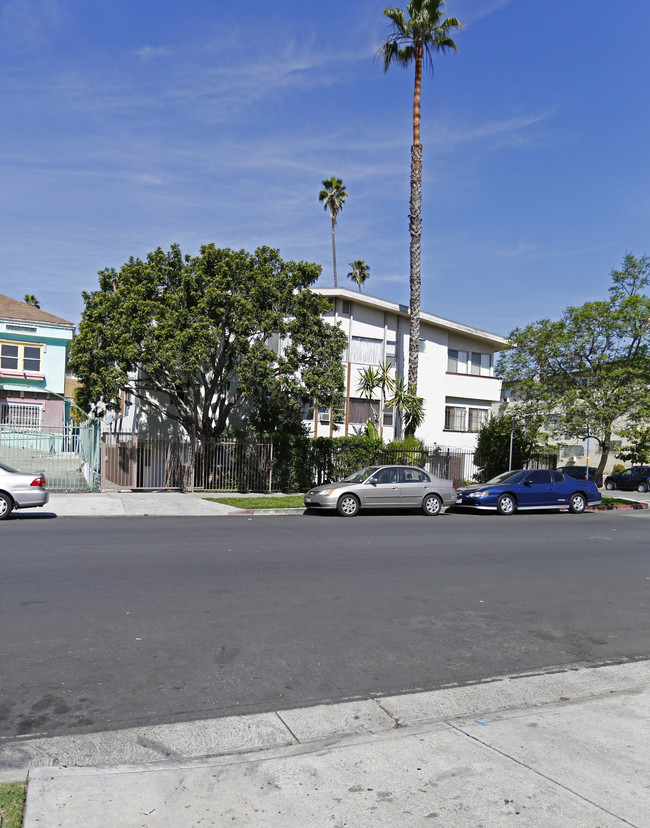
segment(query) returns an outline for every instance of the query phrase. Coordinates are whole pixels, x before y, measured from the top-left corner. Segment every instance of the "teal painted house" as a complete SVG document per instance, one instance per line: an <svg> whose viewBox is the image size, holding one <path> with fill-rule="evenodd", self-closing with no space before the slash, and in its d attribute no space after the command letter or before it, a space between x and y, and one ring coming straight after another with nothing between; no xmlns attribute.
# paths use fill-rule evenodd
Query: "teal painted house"
<svg viewBox="0 0 650 828"><path fill-rule="evenodd" d="M0 427L37 429L60 428L66 422L65 385L65 375L68 352L74 331L74 324L35 307L0 294Z"/></svg>

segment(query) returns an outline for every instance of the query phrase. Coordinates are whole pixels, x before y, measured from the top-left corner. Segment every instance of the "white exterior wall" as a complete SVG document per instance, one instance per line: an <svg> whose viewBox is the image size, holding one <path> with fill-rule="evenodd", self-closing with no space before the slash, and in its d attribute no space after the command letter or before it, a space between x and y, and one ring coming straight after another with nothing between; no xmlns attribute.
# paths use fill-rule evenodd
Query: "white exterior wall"
<svg viewBox="0 0 650 828"><path fill-rule="evenodd" d="M425 421L415 434L426 444L472 449L476 442L476 434L467 430L445 429L445 406L485 411L488 417L492 405L500 400L501 382L494 375L495 354L506 345L506 340L499 336L424 313L421 317L418 392L425 400ZM395 304L342 289L318 289L315 291L333 299L336 306L324 317L333 324L338 324L348 337L348 354L344 355L344 368L346 380L346 398L360 397L357 387L360 370L385 360L387 342L395 341L396 374L406 379L408 372L409 333L408 308ZM447 372L449 348L462 351L491 354L490 376ZM382 358L376 363L348 361L353 336L382 340ZM345 421L335 431L329 421L317 423L316 432L318 436L344 436L346 431ZM401 435L400 425L396 421L393 428L383 427L383 436L386 441ZM366 423L347 423L347 434L362 433ZM344 301L350 305L350 315L342 313ZM312 421L308 425L313 436L316 424Z"/></svg>

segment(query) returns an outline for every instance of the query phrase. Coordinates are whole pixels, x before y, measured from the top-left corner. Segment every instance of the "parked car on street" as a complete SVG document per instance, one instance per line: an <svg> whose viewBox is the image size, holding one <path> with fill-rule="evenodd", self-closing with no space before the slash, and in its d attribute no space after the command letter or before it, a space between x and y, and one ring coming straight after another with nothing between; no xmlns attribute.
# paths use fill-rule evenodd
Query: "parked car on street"
<svg viewBox="0 0 650 828"><path fill-rule="evenodd" d="M43 472L31 473L22 473L0 462L0 520L8 519L13 509L19 509L45 506L49 499L49 495L46 489L45 478Z"/></svg>
<svg viewBox="0 0 650 828"><path fill-rule="evenodd" d="M617 474L606 476L604 485L607 490L612 490L617 489L630 491L635 490L641 492L648 492L650 489L650 466L636 466L625 470Z"/></svg>
<svg viewBox="0 0 650 828"><path fill-rule="evenodd" d="M329 483L312 488L304 496L305 509L336 509L340 515L350 517L355 515L363 508L403 508L420 509L425 515L434 516L439 514L443 506L455 503L454 481L439 478L415 466L387 465L376 465L359 470L338 483Z"/></svg>
<svg viewBox="0 0 650 828"><path fill-rule="evenodd" d="M556 470L514 470L503 473L483 484L460 488L457 492L457 506L475 509L496 511L502 515L510 515L519 510L531 510L536 509L554 510L566 508L574 514L585 512L585 507L600 504L601 496L593 480L576 480Z"/></svg>
<svg viewBox="0 0 650 828"><path fill-rule="evenodd" d="M598 479L596 476L597 468L595 467L580 465L568 465L557 468L557 470L567 476L577 479L587 479L594 480L597 486L602 486L602 476Z"/></svg>

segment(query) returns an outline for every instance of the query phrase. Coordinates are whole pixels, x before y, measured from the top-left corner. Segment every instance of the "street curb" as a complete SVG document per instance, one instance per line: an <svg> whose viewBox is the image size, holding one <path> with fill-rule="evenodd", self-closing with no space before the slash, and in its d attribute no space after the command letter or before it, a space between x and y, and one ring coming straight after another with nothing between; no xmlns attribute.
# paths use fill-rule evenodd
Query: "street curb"
<svg viewBox="0 0 650 828"><path fill-rule="evenodd" d="M637 510L642 509L649 509L648 504L644 503L628 503L630 504L604 505L587 507L586 511L604 511L624 509L633 509Z"/></svg>
<svg viewBox="0 0 650 828"><path fill-rule="evenodd" d="M249 515L301 515L305 514L305 509L298 507L296 508L245 509L231 511L227 513L228 516Z"/></svg>

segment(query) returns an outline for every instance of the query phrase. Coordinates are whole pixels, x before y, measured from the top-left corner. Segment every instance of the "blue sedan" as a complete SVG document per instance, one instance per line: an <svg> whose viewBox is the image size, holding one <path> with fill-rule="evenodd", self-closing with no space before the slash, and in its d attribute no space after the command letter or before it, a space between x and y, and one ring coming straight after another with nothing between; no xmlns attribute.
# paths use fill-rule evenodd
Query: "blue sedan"
<svg viewBox="0 0 650 828"><path fill-rule="evenodd" d="M593 480L579 480L571 478L556 470L513 470L501 474L483 484L461 488L457 492L456 506L495 511L503 515L510 515L518 510L565 509L577 514L584 512L587 506L600 504L601 496Z"/></svg>

